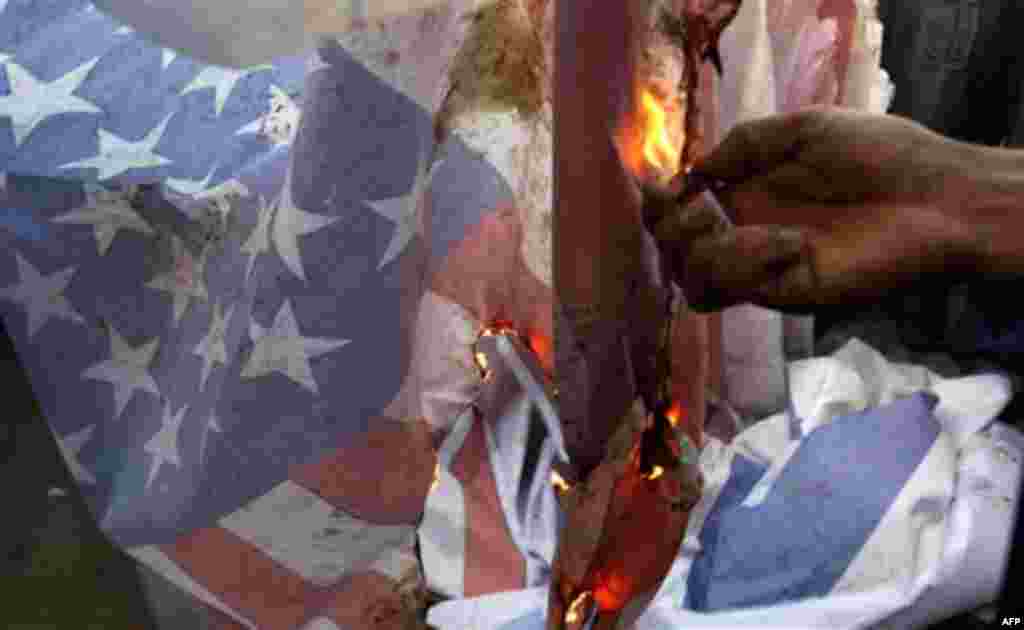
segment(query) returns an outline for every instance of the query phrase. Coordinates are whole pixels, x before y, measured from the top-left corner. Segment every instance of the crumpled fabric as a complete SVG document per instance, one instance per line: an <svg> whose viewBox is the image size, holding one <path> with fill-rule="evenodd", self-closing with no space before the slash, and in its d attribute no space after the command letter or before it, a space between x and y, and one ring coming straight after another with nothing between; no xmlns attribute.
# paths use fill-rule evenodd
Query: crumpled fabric
<svg viewBox="0 0 1024 630"><path fill-rule="evenodd" d="M422 416L441 450L440 489L430 495L419 538L437 551L425 568L429 584L446 594L459 598L542 584L553 547L554 522L549 485L543 473L558 440L536 418L537 399L517 390L510 376L497 378L493 385L507 394L485 393L468 347L479 329L495 319L510 320L532 340L532 348L543 364L545 332L550 340L551 303L545 206L550 202L550 137L542 119L526 126L516 112L471 111L453 122L449 146L435 147L426 128L413 129L419 166L415 185L408 195L390 200L387 212L423 206L432 223L432 245L442 250L452 244L439 217L450 216L453 195L482 199L481 218L472 235L437 267L472 271L468 280L455 284L444 281L444 269L435 270L429 292L419 301L419 326L412 368L402 392L387 412L390 417ZM337 68L355 72L342 58L354 57L379 80L434 115L448 90L447 66L467 35L469 0L455 0L433 11L398 17L388 23L330 37L308 60L311 92L343 94L347 79ZM303 16L278 0L255 3L155 2L142 3L105 0L96 3L162 43L220 63L248 65L300 50L312 41L292 20ZM733 366L749 380L734 378L728 390L748 410L774 406L778 400L754 387L760 373L741 366L757 366L762 355L782 356L773 335L762 353L758 337L742 338L727 331ZM443 191L429 184L431 175L443 173L445 157L463 150L477 153L480 167L457 179L468 183L465 189ZM347 113L324 109L305 119L310 131L302 146L323 165L330 164L330 144L314 141L331 129L324 120ZM266 115L271 138L285 145L295 140L299 113L291 109L280 117ZM803 49L813 52L799 67L815 67L829 38L815 35ZM752 83L747 91L725 100L744 107L761 86ZM520 468L522 444L540 444L531 451L538 460ZM274 163L282 180L291 158L278 152ZM372 460L373 449L361 453L368 471L386 464ZM479 418L465 414L478 400L489 401ZM746 71L726 76L748 77L760 65L739 62ZM362 486L357 493L364 503L373 504L371 492ZM476 176L497 171L504 183ZM380 516L361 505L362 516ZM818 94L809 87L795 94ZM770 378L763 382L776 389L778 383ZM303 105L315 110L316 100ZM346 479L353 487L358 476Z"/></svg>
<svg viewBox="0 0 1024 630"><path fill-rule="evenodd" d="M997 596L1010 538L1024 447L1024 434L994 421L1012 395L1009 379L995 372L947 380L917 365L892 363L868 345L855 339L831 356L790 363L792 395L804 437L791 440L787 417L778 413L750 427L728 445L710 439L700 458L708 489L690 519L682 551L648 610L634 623L637 630L685 627L832 628L917 628L986 603ZM783 492L790 471L803 471L802 480L829 484L836 495L854 489L853 501L838 502L820 521L839 530L822 530L820 558L843 556L839 540L831 542L864 505L863 467L887 469L871 487L890 485L898 468L908 476L881 514L881 520L839 570L825 593L793 599L807 578L777 563L777 551L766 531L778 508L760 518L736 521L735 515L788 502L793 509L807 498ZM524 629L543 628L546 603L544 586L446 601L429 609L428 622L440 628ZM711 552L725 558L731 550L709 544L706 532L728 521L745 525L723 541L728 545L758 544L730 560L735 566L719 572L721 589L736 574L745 588L760 589L764 595L746 594L755 603L714 610L695 611L693 590L713 592L716 586L695 578ZM829 471L839 453L855 453L858 445L843 438L858 430L878 431L870 427L894 427L896 442L871 446L885 451L875 460L844 462L846 479L815 477L814 471ZM758 557L771 559L774 578L751 581ZM923 441L915 460L905 438L932 432L932 439ZM782 523L799 530L805 522ZM801 492L826 491L825 486ZM802 459L816 464L808 469Z"/></svg>
<svg viewBox="0 0 1024 630"><path fill-rule="evenodd" d="M143 410L117 424L98 416L122 394L81 392L97 409L65 403L59 416L43 405L69 465L84 487L103 479L96 520L127 551L195 598L194 604L220 623L263 628L382 628L408 612L399 600L419 588L414 536L434 465L434 450L460 415L433 396L432 379L486 401L470 348L461 338L434 356L430 344L443 331L464 322L469 340L494 318L508 320L527 336L551 317L550 296L526 247L517 201L523 189L543 198L544 185L517 173L545 172L543 159L535 159L501 117L489 119L490 135L453 132L441 143L430 124L448 88L447 69L466 32L472 0L450 2L322 38L314 52L281 62L303 87L300 107L284 89L281 66L233 71L187 57L246 66L306 47L308 38L291 39L294 2L103 3L55 3L33 0L0 3L5 19L0 64L5 75L0 118L17 117L16 136L37 121L17 97L56 77L37 69L53 62L57 72L76 59L56 43L67 31L89 34L75 54L100 54L90 87L118 106L86 120L97 138L140 111L155 117L161 107L184 105L189 123L216 126L219 133L167 133L159 148L211 154L238 137L266 151L242 166L226 162L182 181L143 168L146 198L98 187L86 198L123 219L95 229L49 219L84 206L76 182L32 182L20 172L0 177L0 199L28 207L20 235L4 261L3 314L36 389L58 400L79 377L82 345L114 354L160 333L160 354L188 384L218 382L225 366L236 367L234 381L273 375L249 374L238 340L264 340L262 358L281 348L270 343L288 327L307 333L303 352L325 354L345 343L366 353L356 368L334 369L283 356L267 363L286 396L258 384L260 395L212 396L202 402L229 412L202 422L194 390L171 392L179 416ZM185 224L191 237L208 238L200 219L230 215L231 237L218 244L227 255L204 268L175 244L178 266L168 292L187 284L193 304L143 287L142 269L122 259L142 310L112 274L101 300L130 344L98 327L70 338L59 361L25 320L22 293L13 288L25 267L15 255L89 258L149 251L145 221L133 217L138 205L145 219ZM542 534L509 532L502 511L505 466L491 466L486 443L495 441L501 451L524 440L487 427L505 407L490 401L452 461L452 474L466 490L469 523L464 565L468 593L521 587L530 567L518 541L544 541ZM209 320L233 321L217 365L194 368L193 350ZM348 315L366 320L342 341L314 339L318 328L339 326ZM155 329L156 313L189 322L187 337ZM123 142L98 157L100 163L138 157L139 147ZM172 477L172 499L143 492L158 473ZM142 378L134 403L153 401L153 379ZM94 321L87 290L68 299ZM78 229L79 249L36 233L65 236ZM125 73L143 86L119 100ZM250 297L258 316L225 302ZM323 374L352 383L353 390L328 384ZM75 117L53 115L48 125L79 122ZM430 325L410 336L417 316ZM24 80L26 66L46 81ZM103 15L107 8L137 31ZM533 350L543 356L542 337L533 338ZM176 443L170 429L179 426L184 437ZM197 166L174 150L175 161ZM74 76L85 77L95 59ZM364 394L377 400L356 406ZM215 281L201 290L204 275Z"/></svg>

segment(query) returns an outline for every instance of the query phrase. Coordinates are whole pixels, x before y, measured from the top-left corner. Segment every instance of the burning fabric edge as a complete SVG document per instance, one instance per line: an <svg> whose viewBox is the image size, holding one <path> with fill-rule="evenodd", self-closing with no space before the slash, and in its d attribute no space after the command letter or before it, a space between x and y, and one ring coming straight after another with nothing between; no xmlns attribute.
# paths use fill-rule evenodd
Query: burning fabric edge
<svg viewBox="0 0 1024 630"><path fill-rule="evenodd" d="M796 448L815 461L798 456L786 438L786 419L778 413L752 426L729 446L712 439L701 454L701 466L710 484L687 528L686 542L669 575L633 628L640 630L671 628L751 627L804 628L924 627L949 615L987 602L996 594L1009 539L1024 438L1019 431L994 421L1009 400L1012 390L1007 379L991 373L947 380L915 365L890 363L876 350L854 339L831 356L795 362L793 386L800 410L819 437ZM753 581L743 574L752 565L766 571L771 565L729 556L721 561L738 565L709 583L716 560L701 558L735 519L764 517L765 527L797 468L813 467L809 483L829 485L830 491L857 494L862 478L829 475L849 448L865 454L880 447L910 475L891 502L876 506L883 518L853 558L833 577L834 587L823 596L785 597L745 605L722 604L733 596L756 600L760 593L788 588L769 580ZM479 627L483 630L541 629L546 615L544 589L533 588L444 602L432 608L427 621L439 628ZM925 437L914 458L900 459L906 443L869 435L882 424L905 436ZM747 537L746 554L773 557L788 552L768 547L747 528L730 534ZM847 511L837 508L843 515L824 534L832 537L863 517L863 506ZM809 561L830 572L828 544L823 550L805 551ZM800 525L785 520L800 533L782 543L791 548L807 533ZM892 485L891 474L874 467L873 477ZM816 588L817 579L808 579L796 588ZM812 496L797 501L810 506L820 499ZM877 561L880 553L895 557L885 563ZM823 389L817 385L825 380L833 385Z"/></svg>
<svg viewBox="0 0 1024 630"><path fill-rule="evenodd" d="M578 619L595 613L597 628L631 623L639 603L659 584L677 551L694 496L699 495L701 483L696 469L679 461L677 430L688 430L699 441L703 420L702 395L707 366L697 362L675 378L672 351L679 303L641 226L636 179L673 173L681 164L688 164L701 146L699 93L705 59L718 60L717 35L736 13L737 3L723 2L701 7L679 7L675 16L660 2L596 7L560 1L558 10L559 38L555 69L556 206L555 279L560 307L568 321L556 337L560 387L573 389L574 401L560 401L563 426L577 426L577 436L567 438L580 491L568 492L553 570L547 628L577 628ZM688 391L682 402L687 415L684 428L667 419L666 409L678 403L680 383ZM676 108L671 131L665 106L671 98ZM590 614L578 610L586 601ZM680 146L673 146L672 130Z"/></svg>
<svg viewBox="0 0 1024 630"><path fill-rule="evenodd" d="M505 98L489 97L479 99L465 98L459 104L457 96L446 99L449 106L442 109L443 114L438 117L438 121L444 123L439 127L464 137L475 136L474 145L478 147L492 159L503 151L507 151L507 142L503 147L496 149L488 144L485 139L493 140L501 135L493 125L507 124L523 117L524 112L530 112L529 108L516 107L515 103L529 103L531 99ZM756 15L758 11L764 12L763 3L753 2L754 7L753 12L747 11L747 15ZM679 143L686 139L684 134L675 131ZM736 96L734 100L749 101L749 96ZM512 10L510 3L500 3L504 10ZM483 23L492 25L496 23L484 18L479 18ZM458 90L459 86L452 83L452 91ZM653 88L649 96L654 97L656 93ZM467 89L465 94L473 94L472 89ZM736 59L735 55L727 54L724 56ZM498 3L491 8L498 12ZM481 129L489 129L488 133L481 133ZM742 73L750 81L749 73ZM858 14L860 20L864 19L863 15ZM747 85L746 90L754 89ZM454 124L450 121L462 121ZM472 69L472 64L465 66ZM519 125L520 121L512 124ZM672 160L671 155L667 161Z"/></svg>
<svg viewBox="0 0 1024 630"><path fill-rule="evenodd" d="M477 57L469 54L465 57L475 62L465 64L466 73L454 72L450 76L461 78L452 87L458 99L460 90L467 90L462 96L464 107L454 107L445 110L445 116L450 116L452 133L467 141L498 166L508 181L514 183L520 196L518 200L528 199L530 203L517 205L520 224L526 224L522 252L530 272L550 285L550 263L537 262L539 258L550 255L550 166L550 129L545 135L545 124L550 125L550 112L545 112L544 98L538 99L535 94L491 94L486 90L495 88L501 83L488 80L482 83L489 88L476 90L466 84L465 78L492 71L498 74L511 71L501 65L509 60L483 45ZM526 4L501 1L482 11L476 19L480 29L509 27L510 35L504 41L509 46L526 46L530 52L522 57L532 64L547 56L546 49L540 56L532 39L539 30L544 41L543 28L523 28L522 13ZM532 76L544 76L545 69L527 67L515 70L516 75L525 78L521 84L527 90L543 89L544 81L537 82ZM553 5L549 2L533 2L525 9L535 16L539 5L541 14ZM501 138L510 127L515 139ZM479 323L485 315L473 313L474 322ZM540 120L530 120L531 116L538 113ZM488 63L476 64L481 59L490 59ZM540 245L528 245L531 238ZM485 42L487 38L482 36L477 42ZM436 331L428 330L423 334L430 335ZM534 204L533 199L543 200Z"/></svg>
<svg viewBox="0 0 1024 630"><path fill-rule="evenodd" d="M440 450L436 489L429 494L418 534L428 588L443 597L462 597L538 584L550 563L554 541L554 496L547 478L538 478L524 491L524 441L531 443L536 430L543 434L539 467L547 471L554 453L551 432L528 421L530 436L505 434L511 428L522 427L508 416L537 410L536 397L551 398L551 231L551 110L546 91L547 73L544 17L548 4L500 0L478 5L462 17L468 31L445 76L440 106L433 119L435 149L422 170L441 169L461 145L474 161L492 167L502 182L499 204L480 207L480 223L471 230L473 246L457 248L445 266L460 269L461 285L436 282L421 304L414 361L423 414L431 425ZM508 362L483 348L506 341L517 348L518 358L530 367L526 378L536 389L529 394L510 376ZM439 196L426 185L421 202L432 215L451 211L436 204ZM436 278L453 276L442 272Z"/></svg>

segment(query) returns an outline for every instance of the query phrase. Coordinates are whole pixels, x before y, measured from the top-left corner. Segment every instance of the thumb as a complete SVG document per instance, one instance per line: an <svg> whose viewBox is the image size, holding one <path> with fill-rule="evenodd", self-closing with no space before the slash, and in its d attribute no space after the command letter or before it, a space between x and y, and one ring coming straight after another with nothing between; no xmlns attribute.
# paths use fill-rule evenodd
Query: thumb
<svg viewBox="0 0 1024 630"><path fill-rule="evenodd" d="M813 131L825 125L829 116L823 109L807 109L795 113L776 115L755 119L741 123L731 129L720 144L706 156L694 165L693 172L735 185L772 170L787 162L796 159Z"/></svg>
<svg viewBox="0 0 1024 630"><path fill-rule="evenodd" d="M681 207L677 205L673 212L669 213L656 225L651 230L657 241L663 247L684 247L699 238L706 236L723 233L729 229L730 225L722 215L706 198L698 197L688 205Z"/></svg>

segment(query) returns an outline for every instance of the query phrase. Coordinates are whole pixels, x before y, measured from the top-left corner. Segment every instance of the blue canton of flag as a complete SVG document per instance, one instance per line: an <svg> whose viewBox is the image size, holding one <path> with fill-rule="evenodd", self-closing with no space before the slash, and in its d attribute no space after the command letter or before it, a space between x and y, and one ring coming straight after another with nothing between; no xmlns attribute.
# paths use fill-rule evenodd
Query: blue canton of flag
<svg viewBox="0 0 1024 630"><path fill-rule="evenodd" d="M236 627L295 628L324 617L362 629L349 604L394 594L389 582L406 576L416 564L413 541L435 460L428 430L400 415L403 386L409 387L415 322L430 274L476 267L443 263L494 208L507 207L511 189L494 167L453 137L430 169L422 161L433 153L431 116L422 105L335 44L312 56L238 70L207 66L149 42L82 1L0 0L0 250L0 312L67 464L103 530L131 554L195 597L220 621ZM493 477L486 486L456 470L454 483L473 484L466 505L487 504L472 517L492 528L502 522ZM489 454L479 424L470 434L462 456L486 462ZM467 566L485 561L481 548L467 552ZM420 220L420 199L440 211ZM398 461L384 461L380 453L402 453ZM471 529L469 512L458 528Z"/></svg>

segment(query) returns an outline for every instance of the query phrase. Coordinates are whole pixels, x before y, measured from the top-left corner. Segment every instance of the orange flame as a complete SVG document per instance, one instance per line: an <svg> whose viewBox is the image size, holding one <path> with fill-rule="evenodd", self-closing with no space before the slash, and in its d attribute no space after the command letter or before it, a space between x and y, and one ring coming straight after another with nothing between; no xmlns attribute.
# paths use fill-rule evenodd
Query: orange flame
<svg viewBox="0 0 1024 630"><path fill-rule="evenodd" d="M474 355L475 362L480 370L485 373L488 371L488 361L487 356L484 352L477 351Z"/></svg>
<svg viewBox="0 0 1024 630"><path fill-rule="evenodd" d="M681 405L678 401L674 401L665 413L665 415L672 427L678 427L680 421L682 416L682 409Z"/></svg>
<svg viewBox="0 0 1024 630"><path fill-rule="evenodd" d="M635 109L626 119L626 123L619 129L617 140L622 158L633 175L641 179L655 178L664 181L675 175L680 168L683 140L673 141L676 135L682 133L682 129L676 129L674 124L673 116L678 115L671 107L667 107L653 90L643 87L638 87L635 102Z"/></svg>
<svg viewBox="0 0 1024 630"><path fill-rule="evenodd" d="M535 332L528 335L528 346L538 358L544 370L550 375L553 371L553 351L552 344L548 337L538 332Z"/></svg>
<svg viewBox="0 0 1024 630"><path fill-rule="evenodd" d="M570 605L565 615L565 623L570 624L575 624L584 621L583 617L584 613L583 610L593 595L590 591L584 591L577 596Z"/></svg>
<svg viewBox="0 0 1024 630"><path fill-rule="evenodd" d="M478 338L489 337L496 335L514 335L518 334L511 322L503 320L494 320L491 324L486 326L481 329L478 335Z"/></svg>
<svg viewBox="0 0 1024 630"><path fill-rule="evenodd" d="M565 492L570 491L571 487L561 475L556 471L552 471L551 476L551 483L557 490L561 492Z"/></svg>
<svg viewBox="0 0 1024 630"><path fill-rule="evenodd" d="M435 465L432 482L430 486L429 491L434 491L439 486L440 480L440 464L438 461Z"/></svg>
<svg viewBox="0 0 1024 630"><path fill-rule="evenodd" d="M613 573L602 575L598 580L598 584L595 588L593 595L594 599L600 610L610 611L621 610L628 601L630 588L630 583L623 576Z"/></svg>
<svg viewBox="0 0 1024 630"><path fill-rule="evenodd" d="M641 123L644 129L643 146L642 153L647 164L669 175L673 174L678 168L681 152L673 144L668 133L667 114L664 108L658 100L649 90L641 89L640 93Z"/></svg>

